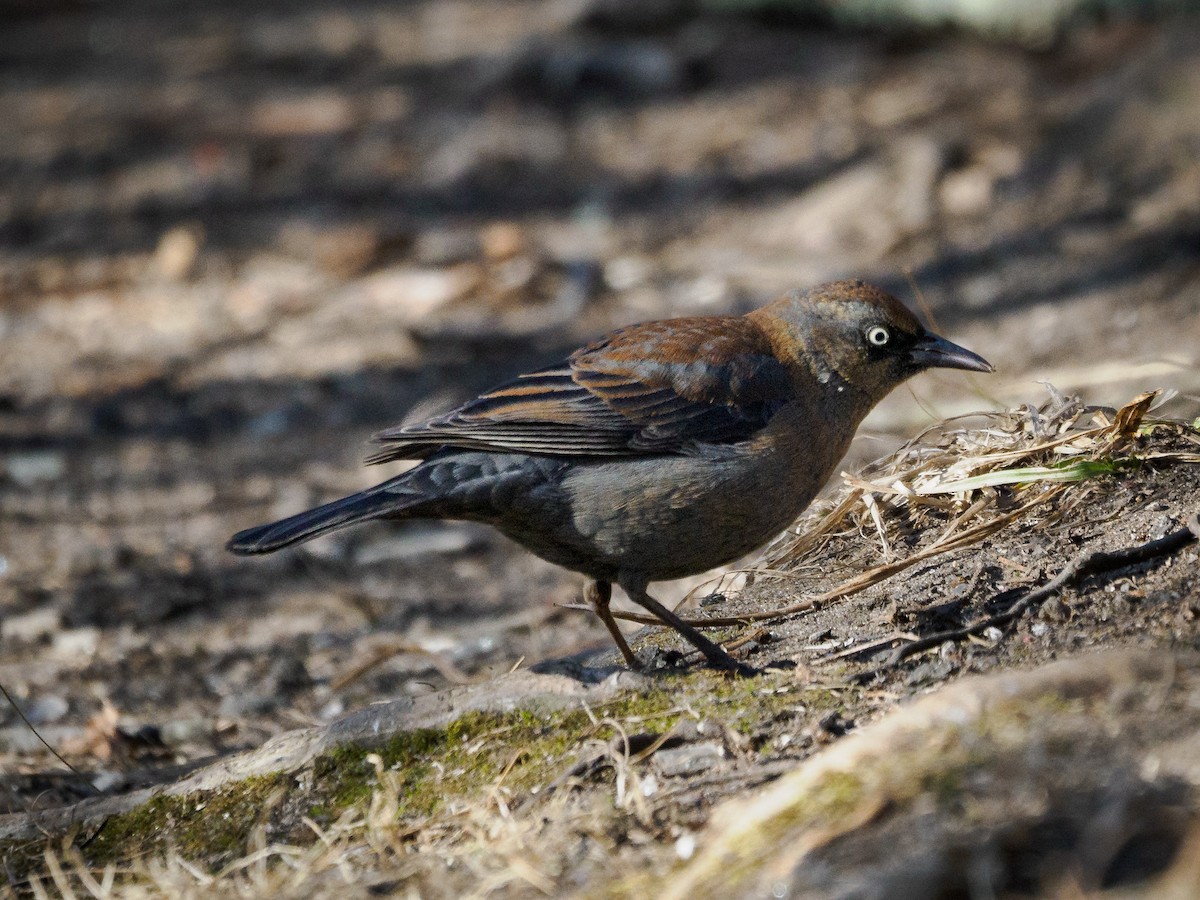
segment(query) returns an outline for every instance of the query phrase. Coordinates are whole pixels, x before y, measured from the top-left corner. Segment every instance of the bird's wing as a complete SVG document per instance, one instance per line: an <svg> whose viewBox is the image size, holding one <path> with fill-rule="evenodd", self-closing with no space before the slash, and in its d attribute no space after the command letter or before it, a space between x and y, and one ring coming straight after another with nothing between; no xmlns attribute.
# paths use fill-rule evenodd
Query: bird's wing
<svg viewBox="0 0 1200 900"><path fill-rule="evenodd" d="M765 335L748 319L729 317L700 317L649 323L622 329L578 351L561 364L523 375L440 417L383 431L373 439L386 446L368 462L423 458L444 447L555 455L612 457L694 453L707 447L740 443L765 426L777 409L793 395L785 366L775 358Z"/></svg>

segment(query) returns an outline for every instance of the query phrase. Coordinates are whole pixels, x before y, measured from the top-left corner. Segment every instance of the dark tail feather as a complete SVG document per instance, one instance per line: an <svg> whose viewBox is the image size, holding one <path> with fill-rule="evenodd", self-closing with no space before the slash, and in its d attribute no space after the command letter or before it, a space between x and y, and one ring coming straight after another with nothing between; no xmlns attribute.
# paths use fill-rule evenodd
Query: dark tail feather
<svg viewBox="0 0 1200 900"><path fill-rule="evenodd" d="M234 553L247 555L273 552L284 547L309 540L342 527L396 513L411 505L416 498L386 490L389 485L384 484L275 522L246 529L234 535L226 545L226 549Z"/></svg>

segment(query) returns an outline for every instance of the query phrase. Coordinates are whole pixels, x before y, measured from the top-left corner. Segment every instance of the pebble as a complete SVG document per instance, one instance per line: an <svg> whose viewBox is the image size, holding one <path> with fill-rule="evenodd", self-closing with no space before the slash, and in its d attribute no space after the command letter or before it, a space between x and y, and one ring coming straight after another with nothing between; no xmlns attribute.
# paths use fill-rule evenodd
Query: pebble
<svg viewBox="0 0 1200 900"><path fill-rule="evenodd" d="M696 840L693 834L683 834L676 840L674 848L676 856L681 860L688 860L693 856L696 848Z"/></svg>
<svg viewBox="0 0 1200 900"><path fill-rule="evenodd" d="M614 291L625 291L639 286L649 281L653 273L653 267L650 261L642 257L630 256L619 256L603 265L603 279L607 286Z"/></svg>
<svg viewBox="0 0 1200 900"><path fill-rule="evenodd" d="M342 715L345 711L345 704L343 700L339 698L334 698L320 708L317 718L327 722L335 719Z"/></svg>
<svg viewBox="0 0 1200 900"><path fill-rule="evenodd" d="M66 471L66 459L63 453L50 450L11 454L7 457L4 464L5 471L11 480L24 487L30 487L42 482L55 481L63 477Z"/></svg>
<svg viewBox="0 0 1200 900"><path fill-rule="evenodd" d="M210 736L212 729L210 720L203 718L190 718L169 721L163 724L160 729L160 737L163 744L167 746L177 746L206 739Z"/></svg>
<svg viewBox="0 0 1200 900"><path fill-rule="evenodd" d="M54 723L62 719L69 712L69 702L59 695L49 694L37 698L28 703L24 709L25 716L31 724L37 726Z"/></svg>
<svg viewBox="0 0 1200 900"><path fill-rule="evenodd" d="M194 270L202 244L203 231L198 226L177 226L166 231L160 238L154 252L153 263L159 274L165 278L175 281L184 279Z"/></svg>
<svg viewBox="0 0 1200 900"><path fill-rule="evenodd" d="M42 607L23 614L7 617L0 621L0 636L6 640L18 640L31 642L57 631L61 626L61 619L58 610L48 607Z"/></svg>
<svg viewBox="0 0 1200 900"><path fill-rule="evenodd" d="M68 629L54 634L52 641L52 649L54 654L64 657L75 658L90 658L95 654L98 648L100 639L100 628L89 626L76 628Z"/></svg>
<svg viewBox="0 0 1200 900"><path fill-rule="evenodd" d="M716 742L703 742L683 746L668 750L660 750L654 757L654 765L661 774L668 777L692 774L710 769L724 760L725 754L723 746Z"/></svg>
<svg viewBox="0 0 1200 900"><path fill-rule="evenodd" d="M510 222L494 222L484 227L480 234L479 242L485 256L493 262L500 262L512 259L523 253L527 248L527 242L523 231L517 224Z"/></svg>
<svg viewBox="0 0 1200 900"><path fill-rule="evenodd" d="M127 778L125 774L114 770L106 770L97 773L92 780L92 786L102 793L107 793L112 792L124 787L127 782Z"/></svg>

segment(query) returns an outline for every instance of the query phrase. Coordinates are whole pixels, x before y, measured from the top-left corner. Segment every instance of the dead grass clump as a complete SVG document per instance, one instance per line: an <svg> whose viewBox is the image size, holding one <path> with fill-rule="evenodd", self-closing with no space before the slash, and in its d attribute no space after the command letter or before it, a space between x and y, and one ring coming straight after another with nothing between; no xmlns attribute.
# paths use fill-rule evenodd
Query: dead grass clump
<svg viewBox="0 0 1200 900"><path fill-rule="evenodd" d="M397 896L480 898L511 890L522 895L553 895L560 872L545 870L546 861L573 857L566 845L589 845L599 858L601 846L611 842L603 832L605 818L589 798L563 790L528 809L513 809L503 787L504 773L477 800L416 820L399 815L406 786L403 773L387 768L380 756L370 755L378 778L368 802L345 810L336 821L322 826L306 816L304 823L316 839L302 844L269 842L265 826L255 829L243 854L215 871L177 851L96 869L71 843L45 847L43 868L23 885L33 897L103 898L107 900L149 900L153 898L295 898L317 896L362 897L395 892ZM633 802L642 800L628 755L616 754L610 761Z"/></svg>

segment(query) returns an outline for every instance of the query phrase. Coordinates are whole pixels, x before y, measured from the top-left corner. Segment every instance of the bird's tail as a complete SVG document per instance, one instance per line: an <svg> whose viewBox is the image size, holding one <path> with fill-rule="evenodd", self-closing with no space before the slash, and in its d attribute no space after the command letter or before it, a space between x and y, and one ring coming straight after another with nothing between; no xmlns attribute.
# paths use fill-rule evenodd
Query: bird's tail
<svg viewBox="0 0 1200 900"><path fill-rule="evenodd" d="M233 553L245 555L269 553L294 544L304 542L345 526L400 513L407 507L414 505L420 499L391 489L393 482L386 483L278 521L246 529L234 535L225 547Z"/></svg>

